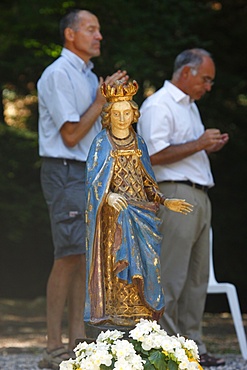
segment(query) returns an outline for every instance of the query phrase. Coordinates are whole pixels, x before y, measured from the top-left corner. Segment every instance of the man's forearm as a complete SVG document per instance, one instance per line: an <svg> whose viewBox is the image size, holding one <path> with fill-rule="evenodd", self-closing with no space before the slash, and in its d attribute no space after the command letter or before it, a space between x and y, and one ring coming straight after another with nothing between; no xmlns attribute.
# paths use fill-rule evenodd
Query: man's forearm
<svg viewBox="0 0 247 370"><path fill-rule="evenodd" d="M183 159L201 150L197 140L189 142L183 144L173 145L171 145L157 153L153 154L150 158L152 165L161 165L174 163Z"/></svg>
<svg viewBox="0 0 247 370"><path fill-rule="evenodd" d="M64 142L68 147L73 147L78 144L81 139L83 139L90 130L99 116L102 110L102 104L95 101L81 117L79 122L65 122L60 131Z"/></svg>

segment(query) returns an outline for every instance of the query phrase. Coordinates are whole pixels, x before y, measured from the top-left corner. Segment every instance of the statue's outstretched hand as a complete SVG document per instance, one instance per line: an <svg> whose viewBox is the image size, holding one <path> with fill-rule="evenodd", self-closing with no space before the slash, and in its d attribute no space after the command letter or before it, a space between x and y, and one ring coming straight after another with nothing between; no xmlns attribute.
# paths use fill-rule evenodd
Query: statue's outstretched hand
<svg viewBox="0 0 247 370"><path fill-rule="evenodd" d="M126 200L123 196L116 193L109 193L108 197L107 195L107 200L108 204L118 211L120 211L126 208L127 208L128 204Z"/></svg>
<svg viewBox="0 0 247 370"><path fill-rule="evenodd" d="M193 209L193 204L192 206L189 202L188 204L184 199L169 199L167 198L164 203L165 206L172 211L182 213L186 215L192 211Z"/></svg>

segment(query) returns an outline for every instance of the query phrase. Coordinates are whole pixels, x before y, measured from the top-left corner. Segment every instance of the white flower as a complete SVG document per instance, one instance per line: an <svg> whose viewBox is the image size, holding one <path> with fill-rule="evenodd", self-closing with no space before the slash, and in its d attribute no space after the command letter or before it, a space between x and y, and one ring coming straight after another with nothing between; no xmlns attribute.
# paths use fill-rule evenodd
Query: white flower
<svg viewBox="0 0 247 370"><path fill-rule="evenodd" d="M187 349L190 352L194 359L199 360L199 355L198 348L196 344L193 340L189 339L185 339L184 337L178 335L177 338L181 344L183 348Z"/></svg>
<svg viewBox="0 0 247 370"><path fill-rule="evenodd" d="M186 370L198 370L199 368L199 367L198 363L194 362L189 362L188 366Z"/></svg>
<svg viewBox="0 0 247 370"><path fill-rule="evenodd" d="M100 366L94 363L90 357L83 359L80 363L80 369L87 370L100 370Z"/></svg>
<svg viewBox="0 0 247 370"><path fill-rule="evenodd" d="M131 359L130 359L133 366L133 369L137 370L141 370L145 367L142 365L144 365L146 361L142 359L140 355L136 354L132 356Z"/></svg>
<svg viewBox="0 0 247 370"><path fill-rule="evenodd" d="M139 355L134 355L136 356L131 357L128 359L120 358L115 362L114 369L119 370L142 370L143 368L143 363L146 361L143 361Z"/></svg>
<svg viewBox="0 0 247 370"><path fill-rule="evenodd" d="M150 335L149 337L144 338L142 342L142 348L147 351L148 351L152 349L154 344L153 343L153 339Z"/></svg>
<svg viewBox="0 0 247 370"><path fill-rule="evenodd" d="M74 368L73 363L74 365L74 361L70 359L71 360L62 361L59 366L59 369L62 370L73 370Z"/></svg>
<svg viewBox="0 0 247 370"><path fill-rule="evenodd" d="M189 350L194 358L198 360L199 359L199 355L198 348L196 344L193 340L187 339L186 339L184 347L185 348Z"/></svg>
<svg viewBox="0 0 247 370"><path fill-rule="evenodd" d="M78 345L74 348L74 352L83 350L87 348L88 347L88 343L85 341L83 342L78 343Z"/></svg>
<svg viewBox="0 0 247 370"><path fill-rule="evenodd" d="M105 364L106 366L110 366L112 361L112 356L106 349L100 348L102 349L98 349L91 357L91 361L96 365L100 366L101 364Z"/></svg>
<svg viewBox="0 0 247 370"><path fill-rule="evenodd" d="M146 361L142 358L144 352L147 353L153 349L162 352L167 360L171 361L174 365L178 366L178 370L199 370L199 364L194 361L190 361L192 357L196 360L199 358L198 349L194 341L179 336L170 336L158 325L156 321L152 321L141 319L134 329L129 332L129 337L133 339L133 343L123 338L124 333L117 330L102 332L99 335L95 343L88 344L85 342L78 344L74 350L76 356L76 360L63 361L60 365L60 370L74 370L78 369L89 370L100 370L101 364L114 369L112 370L143 370ZM142 348L139 353L140 343Z"/></svg>
<svg viewBox="0 0 247 370"><path fill-rule="evenodd" d="M186 361L181 361L179 365L179 369L184 370L188 370L188 360Z"/></svg>
<svg viewBox="0 0 247 370"><path fill-rule="evenodd" d="M88 346L88 343L84 341L85 342L81 342L74 348L73 352L74 351L77 357L82 355L84 353Z"/></svg>
<svg viewBox="0 0 247 370"><path fill-rule="evenodd" d="M130 331L130 337L131 337L136 340L139 341L143 341L144 337L143 332L140 330L139 329L137 326L136 328Z"/></svg>
<svg viewBox="0 0 247 370"><path fill-rule="evenodd" d="M118 340L112 345L111 350L112 348L112 353L118 357L125 357L130 355L131 354L135 354L135 351L133 346L129 341L125 340Z"/></svg>
<svg viewBox="0 0 247 370"><path fill-rule="evenodd" d="M122 359L117 361L116 360L114 367L114 369L119 370L132 370L132 365L127 362L126 360Z"/></svg>
<svg viewBox="0 0 247 370"><path fill-rule="evenodd" d="M124 333L117 330L112 331L108 330L105 332L101 332L98 337L97 340L97 342L113 342L118 339L122 338Z"/></svg>
<svg viewBox="0 0 247 370"><path fill-rule="evenodd" d="M185 358L187 359L187 356L185 350L182 348L176 348L174 352L176 357L179 359L177 360L181 360Z"/></svg>
<svg viewBox="0 0 247 370"><path fill-rule="evenodd" d="M148 334L152 332L153 331L158 332L162 329L160 329L160 325L158 325L156 321L150 321L145 319L141 319L139 323L137 323L135 328L134 329L130 331L130 335L133 339L137 339L137 337L140 337L146 334Z"/></svg>

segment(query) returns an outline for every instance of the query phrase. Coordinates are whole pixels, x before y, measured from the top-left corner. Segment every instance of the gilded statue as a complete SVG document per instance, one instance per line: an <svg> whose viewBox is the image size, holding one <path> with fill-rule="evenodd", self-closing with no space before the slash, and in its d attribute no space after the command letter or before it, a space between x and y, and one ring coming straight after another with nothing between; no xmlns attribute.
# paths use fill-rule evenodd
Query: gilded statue
<svg viewBox="0 0 247 370"><path fill-rule="evenodd" d="M165 206L173 211L186 214L192 211L192 205L181 199L169 199L160 193L152 168L145 142L133 129L132 124L138 120L140 114L137 105L132 99L138 89L138 85L135 81L124 84L119 80L114 86L102 84L101 91L107 102L102 109L102 130L93 141L87 160L87 179L86 183L87 205L87 291L85 313L85 321L93 325L101 327L132 327L142 318L153 320L158 320L163 313L165 304L164 296L160 282L160 247L162 237L159 232L159 227L161 220L156 216L159 206Z"/></svg>

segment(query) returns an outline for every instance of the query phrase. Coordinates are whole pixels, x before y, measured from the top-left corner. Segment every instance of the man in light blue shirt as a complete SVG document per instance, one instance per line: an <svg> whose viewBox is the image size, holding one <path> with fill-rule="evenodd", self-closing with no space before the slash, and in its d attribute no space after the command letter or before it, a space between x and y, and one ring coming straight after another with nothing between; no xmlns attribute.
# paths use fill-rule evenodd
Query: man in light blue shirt
<svg viewBox="0 0 247 370"><path fill-rule="evenodd" d="M74 159L80 161L86 161L88 151L92 141L96 135L101 129L100 117L95 115L95 121L92 120L93 124L85 135L77 139L72 151L70 146L64 144L64 139L60 132L63 125L68 122L75 122L74 127L77 127L84 112L89 109L93 109L92 105L95 101L99 83L97 76L92 72L93 64L90 60L87 65L79 56L64 47L60 57L44 71L42 78L38 81L39 103L39 133L40 155L46 157Z"/></svg>
<svg viewBox="0 0 247 370"><path fill-rule="evenodd" d="M85 296L85 224L84 220L85 206L85 163L92 140L101 129L99 117L105 100L100 91L99 87L103 82L103 77L98 78L92 71L93 65L90 58L100 56L100 43L102 39L99 22L96 16L87 10L73 10L61 20L60 29L64 48L59 58L45 69L38 83L39 121L39 153L42 158L41 181L43 191L49 210L54 248L54 261L47 287L47 321L48 339L43 358L39 364L40 368L58 368L62 360L72 357L70 351L75 347L75 339L85 337L83 315ZM69 337L68 349L63 346L61 334L61 326L63 313L66 302L68 303ZM128 79L126 71L119 71L106 78L105 83L110 84L119 79L124 81Z"/></svg>

